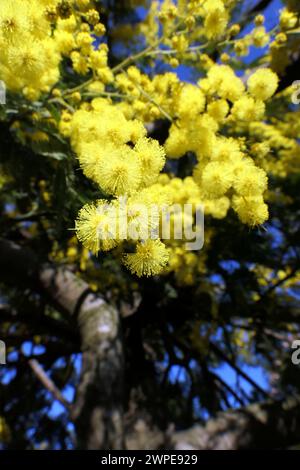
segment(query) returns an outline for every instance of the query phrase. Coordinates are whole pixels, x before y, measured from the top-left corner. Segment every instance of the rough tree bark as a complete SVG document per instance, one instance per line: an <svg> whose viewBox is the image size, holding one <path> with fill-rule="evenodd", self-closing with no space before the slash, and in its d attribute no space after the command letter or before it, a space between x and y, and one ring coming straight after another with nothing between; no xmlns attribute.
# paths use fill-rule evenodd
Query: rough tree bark
<svg viewBox="0 0 300 470"><path fill-rule="evenodd" d="M221 413L214 419L209 420L205 426L195 426L188 430L175 433L171 436L170 443L171 448L179 450L187 449L196 450L231 450L250 449L273 448L283 448L299 444L300 440L300 396L295 396L282 401L275 401L271 400L258 404L254 404L247 407L236 410L232 410Z"/></svg>
<svg viewBox="0 0 300 470"><path fill-rule="evenodd" d="M76 424L78 443L80 448L93 449L124 449L123 428L123 350L120 335L119 313L111 306L104 303L102 299L89 295L80 309L78 320L82 341L82 365L81 380L77 390L77 397L73 411L73 418Z"/></svg>
<svg viewBox="0 0 300 470"><path fill-rule="evenodd" d="M47 265L39 266L34 253L7 240L0 240L0 279L9 283L27 285L33 289L41 291L56 308L66 314L76 317L81 338L82 360L81 376L72 413L72 418L75 423L78 440L78 447L88 449L119 449L124 448L122 419L123 395L123 352L120 331L120 320L118 312L112 305L108 305L102 297L91 292L87 284L65 268L56 269L54 265Z"/></svg>

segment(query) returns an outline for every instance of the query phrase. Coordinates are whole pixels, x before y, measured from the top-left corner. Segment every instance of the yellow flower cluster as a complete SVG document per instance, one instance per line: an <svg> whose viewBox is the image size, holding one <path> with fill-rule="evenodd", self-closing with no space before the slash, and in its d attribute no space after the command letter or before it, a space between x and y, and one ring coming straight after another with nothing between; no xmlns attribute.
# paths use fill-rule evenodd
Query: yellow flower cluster
<svg viewBox="0 0 300 470"><path fill-rule="evenodd" d="M299 50L299 39L298 35L290 35L290 32L299 28L299 2L296 0L286 0L287 7L281 10L278 28L278 32L274 39L271 43L269 49L269 56L268 58L271 63L272 69L279 73L283 72L289 64L291 58L295 52Z"/></svg>
<svg viewBox="0 0 300 470"><path fill-rule="evenodd" d="M154 76L152 80L147 75L142 73L136 66L131 66L124 72L116 74L115 82L118 89L121 92L125 99L122 104L122 108L127 117L133 118L137 118L147 123L159 118L166 118L169 113L173 113L174 109L174 97L179 93L182 86L176 74L170 72L163 74L158 74Z"/></svg>
<svg viewBox="0 0 300 470"><path fill-rule="evenodd" d="M89 1L75 0L64 1L56 0L2 0L0 14L0 76L10 90L23 93L29 100L35 100L43 93L47 93L60 77L59 67L63 56L67 56L71 58L74 71L79 74L85 75L91 70L101 82L107 83L112 80L112 74L107 65L107 47L103 42L97 51L93 46L96 36L101 36L106 32L103 24L99 22L99 15L97 11L89 8Z"/></svg>
<svg viewBox="0 0 300 470"><path fill-rule="evenodd" d="M72 264L76 264L79 260L79 267L81 271L85 271L90 257L89 252L86 248L81 246L78 241L77 237L73 236L68 241L67 245L64 250L61 246L59 246L56 240L54 240L51 254L50 255L50 259L56 262L63 263Z"/></svg>
<svg viewBox="0 0 300 470"><path fill-rule="evenodd" d="M241 38L233 39L240 31L240 25L230 22L233 10L237 7L239 0L202 0L198 1L182 0L177 1L165 0L161 2L152 2L148 15L140 26L140 30L145 36L147 42L151 45L160 39L160 25L162 29L162 42L170 48L169 54L166 50L161 58L175 68L187 59L196 65L199 58L198 52L203 49L203 44L199 45L199 41L219 41L223 46L231 45L235 55L242 57L249 55L251 47L263 48L269 45L272 39L264 24L265 19L263 15L258 15L255 19L253 30ZM292 11L285 9L281 15L281 28L291 29L297 22L297 15ZM225 52L226 61L232 58ZM289 9L295 9L295 5L291 5ZM178 53L175 59L174 52Z"/></svg>
<svg viewBox="0 0 300 470"><path fill-rule="evenodd" d="M299 168L299 113L286 112L284 120L269 114L269 103L284 104L286 109L292 93L276 94L279 81L276 71L282 71L289 61L288 46L293 53L300 41L291 33L299 24L299 6L295 0L287 1L275 33L266 31L263 14L255 17L253 30L240 38L240 26L232 22L232 12L239 0L167 0L151 2L146 18L132 28L125 24L111 31L107 42L105 26L102 22L102 11L94 1L82 0L2 0L0 11L0 76L10 91L22 93L30 100L46 97L44 117L54 116L47 103L56 106L60 117L58 129L63 138L69 138L84 175L91 180L99 192L99 200L82 208L75 223L77 236L86 249L94 252L114 250L122 259L131 272L140 276L174 272L178 282L191 284L197 273L204 270L204 254L189 253L183 246L186 240L177 240L173 229L170 239L164 236L162 225L165 217L193 227L195 223L195 208L191 217L180 210L186 204L203 205L206 216L223 219L232 208L242 222L252 227L262 224L268 219L268 208L264 200L271 197L267 190L269 173L282 177ZM268 45L270 49L260 62L259 68L242 76L233 69L253 46L263 48ZM113 46L119 38L128 49L128 56L114 67L110 67L108 44ZM182 82L175 70L181 63L191 65L200 79L192 83ZM50 142L46 131L27 132L20 124L19 135L32 144ZM169 121L167 135L161 142L148 136L158 120ZM174 177L183 157L192 161L186 178ZM220 63L216 63L208 54L217 46L220 50ZM147 44L144 50L135 50L141 35ZM60 78L60 69L66 62L66 73ZM162 73L157 73L157 63L162 66ZM128 237L123 233L125 225Z"/></svg>
<svg viewBox="0 0 300 470"><path fill-rule="evenodd" d="M267 188L267 177L264 170L256 166L255 162L245 151L243 143L238 139L219 135L220 130L226 122L238 125L241 121L250 124L263 118L265 107L264 102L275 93L278 83L278 76L269 69L260 69L249 78L246 89L241 79L235 75L234 71L227 65L215 65L210 68L206 78L199 80L198 86L188 84L183 87L177 97L176 120L172 125L165 146L168 157L179 158L191 150L197 155L198 163L194 169L193 176L200 189L200 199L205 202L211 214L218 213L221 206L225 215L230 205L237 213L242 222L253 226L264 223L268 217L268 209L264 202L263 195Z"/></svg>
<svg viewBox="0 0 300 470"><path fill-rule="evenodd" d="M61 130L71 138L71 142L86 176L96 182L104 193L118 198L108 203L99 202L92 206L85 206L80 213L76 226L79 239L94 252L112 249L122 241L118 236L107 240L113 225L120 225L120 216L116 222L110 210L120 204L120 197L129 196L129 211L133 198L135 203L145 202L145 189L154 191L149 199L149 191L147 205L154 202L154 193L164 187L167 194L164 201L168 205L180 203L204 204L205 214L224 219L230 207L236 211L241 221L251 226L262 224L268 219L268 209L263 197L267 187L267 176L264 170L256 165L253 155L247 152L243 141L238 138L223 136L219 133L226 124L235 127L242 125L252 126L263 118L265 110L265 101L271 98L277 89L278 76L269 69L260 69L248 78L247 88L229 65L213 65L209 70L206 78L201 79L197 85L181 83L175 74L170 73L151 79L143 74L134 66L116 76L117 88L127 96L134 96L133 101L127 100L115 105L105 98L94 98L90 105L84 105L70 117L61 121ZM198 162L194 168L193 176L183 180L162 175L156 183L165 162L164 149L155 140L147 138L143 122L154 117L149 112L149 95L156 112L155 117L163 117L166 113L173 122L164 148L168 158L180 158L190 151L196 155ZM139 262L140 270L130 256L125 255L124 262L137 275L158 273L165 265L165 258L161 256L160 270L154 265L148 268L140 260L146 249L140 249L139 241L135 255ZM168 239L163 241L169 246L169 252L171 261L181 248L176 241L174 248ZM105 242L100 242L99 227L105 219ZM192 276L194 265L190 261L185 277L187 284ZM148 253L161 253L156 243ZM155 223L151 220L151 228L158 229L159 217ZM143 234L139 226L139 239L143 240ZM171 220L179 216L171 211ZM149 222L142 219L145 226L149 230ZM178 92L170 94L170 90ZM192 217L190 225L194 222Z"/></svg>
<svg viewBox="0 0 300 470"><path fill-rule="evenodd" d="M129 236L136 244L136 253L125 254L123 258L124 263L131 271L139 276L158 274L165 265L168 259L168 253L164 245L158 238L158 231L160 219L160 210L149 212L152 205L161 206L169 201L166 194L160 195L155 183L165 163L165 155L164 150L157 141L146 137L146 130L140 121L134 120L127 120L121 110L116 106L111 105L105 100L100 98L92 100L92 110L80 109L74 113L73 117L69 124L69 129L72 145L77 154L82 168L86 176L94 180L105 194L117 197L109 202L103 199L94 204L84 206L79 213L76 228L78 238L89 249L94 253L111 250ZM149 232L153 233L156 229L157 235L154 239L149 239ZM126 233L123 233L125 225L128 225Z"/></svg>
<svg viewBox="0 0 300 470"><path fill-rule="evenodd" d="M169 0L165 0L162 2L154 2L145 21L143 30L149 42L153 39L153 30L158 32L158 28L155 21L157 18L162 25L166 44L171 44L181 55L185 52L195 37L203 37L212 40L219 38L224 34L228 25L230 17L230 12L237 2L234 0L229 2L225 0L208 0L196 1L180 0L177 3ZM175 30L178 23L184 26L180 34L175 34L170 38L171 33ZM152 25L152 35L148 30Z"/></svg>
<svg viewBox="0 0 300 470"><path fill-rule="evenodd" d="M250 137L255 142L250 149L253 157L262 168L267 172L275 176L285 177L289 174L298 172L300 167L300 155L299 146L296 139L290 136L290 132L294 125L299 123L299 117L296 112L288 129L284 128L283 126L277 125L261 122L251 123L249 127ZM298 129L297 135L299 135L299 131ZM274 155L278 155L277 159Z"/></svg>
<svg viewBox="0 0 300 470"><path fill-rule="evenodd" d="M72 146L78 154L80 163L86 176L94 180L106 194L117 196L130 195L156 182L157 178L165 163L165 154L164 150L157 141L146 137L146 129L140 121L127 119L118 107L110 105L105 99L97 98L92 101L92 110L81 109L75 112L70 123L70 133Z"/></svg>
<svg viewBox="0 0 300 470"><path fill-rule="evenodd" d="M17 91L23 91L26 96L30 99L35 99L40 92L49 90L52 85L59 80L59 69L60 55L55 43L51 35L51 25L46 16L46 9L47 5L55 6L56 2L55 0L48 2L44 0L3 0L1 3L0 14L0 76L10 90Z"/></svg>
<svg viewBox="0 0 300 470"><path fill-rule="evenodd" d="M187 250L182 242L187 240L177 239L176 229L181 233L184 226L188 229L194 228L194 219L195 211L199 208L205 209L205 215L212 215L217 218L224 218L229 208L229 200L226 198L221 198L213 204L201 197L201 193L199 188L192 177L187 177L183 179L170 176L166 174L160 174L158 181L158 185L166 191L168 196L170 205L163 215L166 220L166 218L170 221L171 239L162 239L167 244L169 255L169 262L165 272L166 274L174 272L176 278L178 283L187 285L193 284L197 273L203 273L205 270L205 262L206 256L205 251L195 252ZM212 234L211 230L207 228L205 231L205 246L208 247ZM184 211L184 207L191 206L191 211ZM203 231L204 227L198 227L198 229ZM204 231L200 235L204 236Z"/></svg>

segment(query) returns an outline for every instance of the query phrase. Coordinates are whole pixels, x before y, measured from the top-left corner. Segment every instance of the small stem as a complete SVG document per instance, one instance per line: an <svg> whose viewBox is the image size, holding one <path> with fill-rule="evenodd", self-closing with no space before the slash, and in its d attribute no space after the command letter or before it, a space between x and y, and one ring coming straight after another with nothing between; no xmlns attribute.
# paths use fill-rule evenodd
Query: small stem
<svg viewBox="0 0 300 470"><path fill-rule="evenodd" d="M154 45L150 46L145 49L134 55L132 55L125 59L120 63L113 68L112 67L112 72L115 73L122 69L131 63L136 61L144 56L154 48L152 47L157 47L155 46L157 45L153 46Z"/></svg>
<svg viewBox="0 0 300 470"><path fill-rule="evenodd" d="M29 366L30 366L34 373L46 389L51 393L54 398L55 399L61 403L67 410L70 410L71 405L63 396L60 391L52 381L47 375L38 361L34 359L30 359L28 362Z"/></svg>
<svg viewBox="0 0 300 470"><path fill-rule="evenodd" d="M128 65L133 62L135 62L139 59L145 56L150 55L151 51L156 48L165 40L165 36L163 35L153 44L148 46L148 47L136 54L132 55L125 59L120 63L113 68L112 67L112 72L115 73L123 69ZM169 35L173 34L176 30L178 28L181 26L181 22L176 26L174 30L169 32Z"/></svg>
<svg viewBox="0 0 300 470"><path fill-rule="evenodd" d="M93 83L95 79L93 76L92 78L91 78L79 85L73 88L69 89L68 89L62 94L65 96L81 90L82 89Z"/></svg>
<svg viewBox="0 0 300 470"><path fill-rule="evenodd" d="M118 93L116 92L87 92L83 94L83 96L88 97L113 97L125 99L133 99L134 97L130 95Z"/></svg>
<svg viewBox="0 0 300 470"><path fill-rule="evenodd" d="M48 101L50 103L55 103L60 104L66 108L71 112L74 113L75 111L75 109L70 105L62 98L54 98Z"/></svg>
<svg viewBox="0 0 300 470"><path fill-rule="evenodd" d="M167 119L171 122L173 122L173 120L172 118L159 104L146 92L137 84L135 84L136 88L140 91L141 94L147 98L150 103L154 104ZM124 72L127 76L127 72L123 70L123 74Z"/></svg>

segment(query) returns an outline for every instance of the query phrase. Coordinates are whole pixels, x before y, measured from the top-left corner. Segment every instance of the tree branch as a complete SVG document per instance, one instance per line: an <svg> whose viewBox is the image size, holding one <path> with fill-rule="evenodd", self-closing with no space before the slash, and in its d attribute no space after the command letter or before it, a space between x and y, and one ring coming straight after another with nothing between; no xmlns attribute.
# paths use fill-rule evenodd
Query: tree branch
<svg viewBox="0 0 300 470"><path fill-rule="evenodd" d="M214 343L210 342L209 344L212 351L219 357L230 365L234 370L257 390L261 395L265 397L269 397L268 393L263 389L250 377L241 369L236 365L234 361L227 356L222 350L217 347Z"/></svg>
<svg viewBox="0 0 300 470"><path fill-rule="evenodd" d="M244 408L220 413L215 419L210 420L203 426L195 426L188 430L175 433L171 436L171 440L170 447L178 450L205 450L237 450L241 449L282 448L288 447L299 444L300 437L300 396L292 397L284 401L267 401L260 404L254 404Z"/></svg>
<svg viewBox="0 0 300 470"><path fill-rule="evenodd" d="M71 403L66 400L63 396L60 391L53 382L47 375L37 360L33 359L29 359L28 363L31 368L36 376L47 390L51 393L53 397L57 400L69 411L70 411L71 407Z"/></svg>

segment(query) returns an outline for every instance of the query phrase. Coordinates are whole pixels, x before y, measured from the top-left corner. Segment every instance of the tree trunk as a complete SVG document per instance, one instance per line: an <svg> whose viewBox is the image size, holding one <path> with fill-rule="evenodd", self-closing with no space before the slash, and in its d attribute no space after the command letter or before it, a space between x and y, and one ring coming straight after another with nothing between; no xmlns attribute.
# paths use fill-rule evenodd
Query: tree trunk
<svg viewBox="0 0 300 470"><path fill-rule="evenodd" d="M112 306L108 305L100 298L90 294L83 303L78 316L78 322L80 330L83 356L82 361L81 379L78 387L76 400L72 414L76 427L79 449L124 449L123 428L123 349L120 334L120 319L118 313Z"/></svg>
<svg viewBox="0 0 300 470"><path fill-rule="evenodd" d="M123 351L120 329L120 316L116 309L110 305L98 294L92 293L87 283L65 268L57 268L53 265L45 265L39 266L37 258L32 251L21 247L9 241L0 240L0 280L10 283L26 285L37 291L41 292L56 309L71 317L76 318L81 338L82 362L81 376L76 395L76 401L72 408L71 416L75 423L78 440L78 447L82 449L124 449L123 428Z"/></svg>

